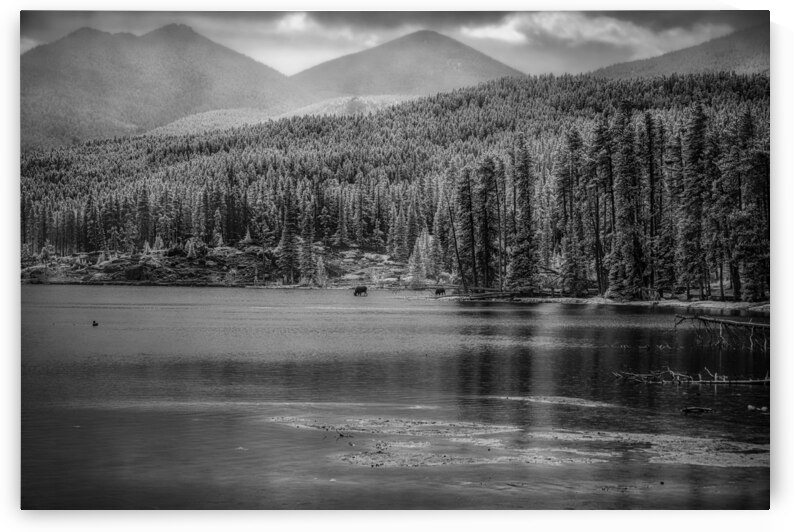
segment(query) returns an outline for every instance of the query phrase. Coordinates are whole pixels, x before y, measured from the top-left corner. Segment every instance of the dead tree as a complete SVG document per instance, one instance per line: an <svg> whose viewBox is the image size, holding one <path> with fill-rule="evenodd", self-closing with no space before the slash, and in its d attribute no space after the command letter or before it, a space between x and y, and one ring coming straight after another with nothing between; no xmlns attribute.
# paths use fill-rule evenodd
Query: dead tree
<svg viewBox="0 0 794 532"><path fill-rule="evenodd" d="M696 330L699 340L723 347L749 347L751 350L759 346L765 352L769 350L770 330L770 323L757 323L750 321L740 321L696 315L692 316L676 315L675 327L688 320L692 323Z"/></svg>

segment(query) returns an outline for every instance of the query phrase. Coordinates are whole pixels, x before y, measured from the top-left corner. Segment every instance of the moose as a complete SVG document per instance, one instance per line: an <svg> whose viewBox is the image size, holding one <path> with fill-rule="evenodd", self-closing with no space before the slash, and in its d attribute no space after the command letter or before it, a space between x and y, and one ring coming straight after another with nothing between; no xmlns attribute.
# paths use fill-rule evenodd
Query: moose
<svg viewBox="0 0 794 532"><path fill-rule="evenodd" d="M367 296L367 287L365 286L356 286L354 292L354 296Z"/></svg>
<svg viewBox="0 0 794 532"><path fill-rule="evenodd" d="M435 296L444 296L446 295L445 288L441 287L435 289Z"/></svg>

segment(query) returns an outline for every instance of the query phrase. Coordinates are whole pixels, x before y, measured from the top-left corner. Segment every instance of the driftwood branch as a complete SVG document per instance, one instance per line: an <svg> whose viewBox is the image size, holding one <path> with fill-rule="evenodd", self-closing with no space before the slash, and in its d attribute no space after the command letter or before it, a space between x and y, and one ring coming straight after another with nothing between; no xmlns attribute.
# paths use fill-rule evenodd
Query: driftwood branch
<svg viewBox="0 0 794 532"><path fill-rule="evenodd" d="M696 378L692 376L668 369L646 373L635 373L626 371L612 372L615 378L624 382L630 382L646 384L677 384L700 385L741 385L770 384L769 374L767 373L765 379L731 379L723 375L714 374L706 368L703 369L711 379L704 379L700 373Z"/></svg>

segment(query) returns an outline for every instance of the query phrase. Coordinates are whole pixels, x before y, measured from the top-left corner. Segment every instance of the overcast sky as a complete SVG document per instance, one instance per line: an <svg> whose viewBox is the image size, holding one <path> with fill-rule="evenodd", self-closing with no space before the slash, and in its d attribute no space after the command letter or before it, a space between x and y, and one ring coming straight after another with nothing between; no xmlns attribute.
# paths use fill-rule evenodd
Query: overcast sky
<svg viewBox="0 0 794 532"><path fill-rule="evenodd" d="M20 18L20 43L21 54L37 45L54 41L82 27L89 27L113 33L126 32L140 35L170 23L185 23L202 35L290 75L330 59L372 47L420 29L432 29L465 43L523 72L532 74L585 72L614 63L650 57L701 43L746 27L770 22L768 11L726 11L510 12L306 12L88 12L24 11Z"/></svg>

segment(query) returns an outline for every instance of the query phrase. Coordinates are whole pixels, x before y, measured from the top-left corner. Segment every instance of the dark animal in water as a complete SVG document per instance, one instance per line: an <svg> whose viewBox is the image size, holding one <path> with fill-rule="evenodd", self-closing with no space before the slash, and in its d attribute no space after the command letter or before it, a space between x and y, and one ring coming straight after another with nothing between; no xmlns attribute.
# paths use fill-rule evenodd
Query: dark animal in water
<svg viewBox="0 0 794 532"><path fill-rule="evenodd" d="M92 322L92 326L96 327L97 326L99 325L98 322L94 321Z"/></svg>
<svg viewBox="0 0 794 532"><path fill-rule="evenodd" d="M435 291L435 295L438 296L445 296L446 294L445 289L443 288L437 288Z"/></svg>
<svg viewBox="0 0 794 532"><path fill-rule="evenodd" d="M696 414L705 413L712 413L714 409L703 407L686 407L681 410L685 415L692 413Z"/></svg>
<svg viewBox="0 0 794 532"><path fill-rule="evenodd" d="M367 296L367 287L365 286L357 286L354 292L354 296Z"/></svg>

